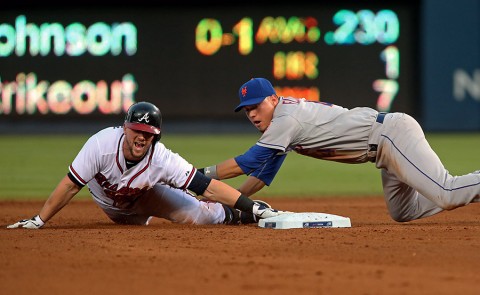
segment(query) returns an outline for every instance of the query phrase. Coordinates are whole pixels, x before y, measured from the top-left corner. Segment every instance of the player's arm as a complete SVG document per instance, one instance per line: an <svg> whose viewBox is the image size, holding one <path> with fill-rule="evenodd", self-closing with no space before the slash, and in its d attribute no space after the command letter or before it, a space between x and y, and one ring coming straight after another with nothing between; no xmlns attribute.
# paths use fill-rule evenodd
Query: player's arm
<svg viewBox="0 0 480 295"><path fill-rule="evenodd" d="M219 180L227 179L239 176L244 174L243 170L240 167L237 163L234 158L232 158L213 166L207 167L199 170L207 176L214 179L221 179ZM241 193L245 195L250 196L262 189L266 185L263 181L254 176L248 176L246 180L238 189Z"/></svg>
<svg viewBox="0 0 480 295"><path fill-rule="evenodd" d="M266 185L270 185L281 166L287 154L278 150L257 145L253 145L245 154L229 159L214 166L207 167L200 170L207 176L214 179L226 179L245 174L249 175L245 182L240 186L239 191L248 196L250 196L260 190Z"/></svg>
<svg viewBox="0 0 480 295"><path fill-rule="evenodd" d="M218 164L198 169L201 173L213 179L221 180L233 178L241 175L245 174L235 160L235 158L231 158L224 161Z"/></svg>
<svg viewBox="0 0 480 295"><path fill-rule="evenodd" d="M265 182L254 176L248 176L247 178L238 189L241 193L245 195L250 197L251 196L259 191L266 185Z"/></svg>
<svg viewBox="0 0 480 295"><path fill-rule="evenodd" d="M194 192L198 195L202 195L210 200L218 202L228 206L245 212L252 213L261 218L265 218L277 216L280 214L289 213L285 211L279 211L272 208L269 208L262 204L256 203L229 185L218 180L210 178L198 171L195 171L195 175L187 188L188 189Z"/></svg>
<svg viewBox="0 0 480 295"><path fill-rule="evenodd" d="M67 174L59 183L53 191L45 203L39 214L40 218L45 222L49 220L57 213L81 190L81 186L78 185L73 182Z"/></svg>
<svg viewBox="0 0 480 295"><path fill-rule="evenodd" d="M244 174L249 175L253 171L257 170L278 152L276 150L254 145L242 155L224 161L218 164L199 169L202 173L211 178L221 180L233 178Z"/></svg>
<svg viewBox="0 0 480 295"><path fill-rule="evenodd" d="M30 219L25 219L18 222L14 224L8 226L8 228L22 228L37 229L41 227L57 213L80 191L82 187L76 184L72 181L68 175L62 179L50 195L49 197L40 211L40 213Z"/></svg>
<svg viewBox="0 0 480 295"><path fill-rule="evenodd" d="M214 179L228 179L232 178L245 174L243 170L241 168L237 163L235 159L236 158L231 158L216 165L216 176L218 176Z"/></svg>

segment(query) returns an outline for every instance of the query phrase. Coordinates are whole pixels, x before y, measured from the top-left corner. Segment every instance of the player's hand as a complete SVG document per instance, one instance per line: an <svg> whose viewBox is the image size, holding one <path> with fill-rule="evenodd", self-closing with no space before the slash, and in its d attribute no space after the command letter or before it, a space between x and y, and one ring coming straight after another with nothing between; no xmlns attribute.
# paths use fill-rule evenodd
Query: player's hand
<svg viewBox="0 0 480 295"><path fill-rule="evenodd" d="M252 211L256 216L262 219L267 218L278 216L282 214L292 213L293 212L287 211L282 211L278 210L268 207L263 204L255 202Z"/></svg>
<svg viewBox="0 0 480 295"><path fill-rule="evenodd" d="M15 223L7 226L7 228L11 229L14 228L19 228L34 229L38 229L42 227L45 223L43 221L39 216L38 214L30 219L25 219Z"/></svg>

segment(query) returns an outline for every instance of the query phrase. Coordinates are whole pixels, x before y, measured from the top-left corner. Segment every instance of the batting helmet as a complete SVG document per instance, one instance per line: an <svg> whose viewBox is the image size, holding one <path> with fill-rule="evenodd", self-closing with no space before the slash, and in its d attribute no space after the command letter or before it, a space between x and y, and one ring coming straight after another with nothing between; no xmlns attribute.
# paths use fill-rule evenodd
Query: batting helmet
<svg viewBox="0 0 480 295"><path fill-rule="evenodd" d="M124 123L124 126L131 129L145 132L150 133L155 135L155 140L160 140L161 134L162 116L160 111L154 104L147 102L138 102L132 105L131 105L127 112Z"/></svg>

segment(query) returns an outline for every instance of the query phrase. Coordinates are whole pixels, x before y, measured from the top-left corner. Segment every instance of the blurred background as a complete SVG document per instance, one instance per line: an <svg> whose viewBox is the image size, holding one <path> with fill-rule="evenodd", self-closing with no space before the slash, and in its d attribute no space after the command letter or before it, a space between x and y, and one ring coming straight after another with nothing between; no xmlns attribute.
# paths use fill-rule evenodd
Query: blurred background
<svg viewBox="0 0 480 295"><path fill-rule="evenodd" d="M347 107L368 106L384 111L402 111L414 115L428 131L480 131L480 2L475 0L371 1L296 1L287 5L273 2L244 2L234 5L224 1L206 1L190 6L165 2L153 5L141 0L128 5L109 5L87 0L80 4L60 5L47 2L19 1L5 5L0 14L0 133L76 132L89 133L110 124L120 124L129 105L136 101L149 100L158 105L164 116L165 129L174 132L255 132L243 115L232 112L238 102L237 91L242 84L252 77L264 77L270 79L280 95L303 97L308 99L326 101Z"/></svg>
<svg viewBox="0 0 480 295"><path fill-rule="evenodd" d="M264 77L271 81L279 95L300 97L337 104L346 107L369 106L380 111L410 113L420 122L435 149L453 173L465 173L478 169L480 154L476 159L480 139L480 0L368 1L364 0L326 1L292 1L287 4L246 0L239 2L208 0L187 5L179 1L136 1L121 5L88 0L73 4L56 4L51 1L19 1L2 4L0 15L0 149L3 159L0 169L0 198L46 195L66 172L68 166L88 136L107 126L121 125L126 111L133 102L145 100L155 103L163 113L163 141L199 167L213 164L242 152L257 141L258 134L242 113L232 112L238 103L238 88L251 77ZM265 192L276 195L297 192L314 195L319 194L349 193L376 194L382 192L377 170L360 168L301 158L291 155L274 182L278 184ZM312 184L317 182L308 177L321 174L322 186ZM30 184L27 192L18 189ZM345 173L351 175L346 182Z"/></svg>

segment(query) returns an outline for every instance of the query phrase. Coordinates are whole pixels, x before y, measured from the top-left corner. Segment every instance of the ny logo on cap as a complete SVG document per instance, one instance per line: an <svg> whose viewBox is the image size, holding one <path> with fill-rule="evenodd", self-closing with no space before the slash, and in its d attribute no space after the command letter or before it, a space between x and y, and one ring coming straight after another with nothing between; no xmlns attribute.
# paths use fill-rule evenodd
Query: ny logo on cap
<svg viewBox="0 0 480 295"><path fill-rule="evenodd" d="M243 97L245 97L247 93L247 86L246 86L242 88L241 92Z"/></svg>
<svg viewBox="0 0 480 295"><path fill-rule="evenodd" d="M139 120L140 123L142 120L145 120L146 123L149 123L149 114L147 113L145 113Z"/></svg>

